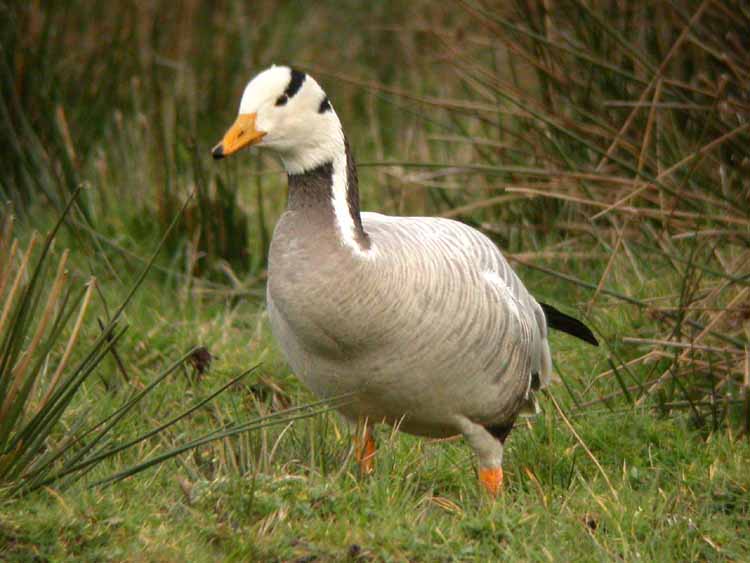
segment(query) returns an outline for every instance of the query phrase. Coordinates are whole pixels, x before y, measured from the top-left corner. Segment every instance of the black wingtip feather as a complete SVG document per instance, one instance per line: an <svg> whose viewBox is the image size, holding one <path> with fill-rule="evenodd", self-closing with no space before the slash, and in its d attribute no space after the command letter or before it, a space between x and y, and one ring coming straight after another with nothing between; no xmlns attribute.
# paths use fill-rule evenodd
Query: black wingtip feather
<svg viewBox="0 0 750 563"><path fill-rule="evenodd" d="M582 322L570 316L563 313L550 305L543 303L539 303L544 312L547 322L548 327L564 332L587 342L595 346L599 345L597 340L591 330Z"/></svg>

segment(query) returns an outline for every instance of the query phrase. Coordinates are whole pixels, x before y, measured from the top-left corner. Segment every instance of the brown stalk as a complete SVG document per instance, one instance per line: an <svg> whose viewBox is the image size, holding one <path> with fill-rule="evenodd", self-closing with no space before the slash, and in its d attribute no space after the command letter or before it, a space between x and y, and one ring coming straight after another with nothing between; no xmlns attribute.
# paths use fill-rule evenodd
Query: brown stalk
<svg viewBox="0 0 750 563"><path fill-rule="evenodd" d="M621 340L625 343L651 345L703 351L719 353L738 354L744 354L746 351L736 348L728 347L722 348L705 345L701 345L690 342L683 342L667 340L643 338L631 337L625 337Z"/></svg>
<svg viewBox="0 0 750 563"><path fill-rule="evenodd" d="M0 264L0 298L2 298L6 286L12 270L11 266L15 260L18 248L18 240L14 239L10 247L10 251L7 260L3 260Z"/></svg>
<svg viewBox="0 0 750 563"><path fill-rule="evenodd" d="M607 207L607 205L596 201L566 194L554 193L550 193L540 190L530 188L509 186L506 191L514 193L525 193L532 195L564 200L596 207ZM738 217L734 217L723 215L717 215L680 211L674 211L673 215L679 218L697 220L708 220L750 227L750 220ZM627 206L618 208L618 211L631 214L654 218L662 218L666 212L659 210Z"/></svg>
<svg viewBox="0 0 750 563"><path fill-rule="evenodd" d="M96 278L91 277L88 283L87 289L76 321L62 357L52 378L48 386L47 391L40 404L40 409L44 408L51 396L66 366L72 351L78 339L85 315L91 300L96 282Z"/></svg>
<svg viewBox="0 0 750 563"><path fill-rule="evenodd" d="M663 78L664 71L679 48L688 36L690 31L700 18L703 12L710 3L710 0L704 0L694 14L690 21L683 29L679 37L672 46L650 81L641 94L636 105L631 112L610 146L607 150L605 155L600 161L596 168L597 172L601 168L612 155L619 144L621 139L629 128L640 107L645 101L646 97L657 81Z"/></svg>
<svg viewBox="0 0 750 563"><path fill-rule="evenodd" d="M658 175L656 180L660 181L664 179L680 168L689 163L694 159L700 156L703 156L724 142L734 137L743 131L750 129L750 123L746 123L723 135L712 141L700 149L688 155Z"/></svg>
<svg viewBox="0 0 750 563"><path fill-rule="evenodd" d="M638 164L638 176L640 176L643 166L647 149L651 141L651 135L655 119L656 111L656 105L660 99L663 81L659 80L657 83L652 102L652 106L648 117L647 124ZM626 196L610 206L591 217L592 222L629 200L652 184L645 183Z"/></svg>
<svg viewBox="0 0 750 563"><path fill-rule="evenodd" d="M0 236L0 272L5 271L9 263L8 258L9 243L17 241L15 239L11 239L11 237L15 221L15 217L11 214L7 213L3 222L2 232Z"/></svg>
<svg viewBox="0 0 750 563"><path fill-rule="evenodd" d="M6 299L0 320L0 334L3 333L7 319L14 303L15 298L28 265L30 259L37 242L37 235L35 231L31 237L26 250L22 258L22 261L18 269L12 286Z"/></svg>
<svg viewBox="0 0 750 563"><path fill-rule="evenodd" d="M655 350L651 350L644 355L628 361L624 363L620 364L620 367L628 367L640 364L652 359L656 352ZM593 378L590 385L586 388L585 392L587 392L595 382L609 375L614 374L615 369L610 369L600 373Z"/></svg>
<svg viewBox="0 0 750 563"><path fill-rule="evenodd" d="M473 211L521 199L526 199L522 196L504 195L500 195L477 201L472 203L450 209L441 213L440 217L451 218L467 214Z"/></svg>
<svg viewBox="0 0 750 563"><path fill-rule="evenodd" d="M604 270L601 276L596 288L587 305L586 310L587 315L589 315L594 304L605 284L609 276L610 271L614 264L618 253L622 245L624 236L623 234L629 223L630 218L626 218L623 227L617 227L616 240L614 247L610 255Z"/></svg>
<svg viewBox="0 0 750 563"><path fill-rule="evenodd" d="M732 309L737 303L743 301L750 292L750 287L745 287L731 300L726 309L722 310L719 314L715 315L705 327L693 340L694 344L700 342L723 318L726 314L728 310ZM670 368L662 374L649 388L646 394L638 400L637 404L641 404L645 399L645 397L651 394L660 387L674 375ZM677 365L687 360L691 349L686 349L672 364Z"/></svg>
<svg viewBox="0 0 750 563"><path fill-rule="evenodd" d="M70 251L66 249L63 253L59 263L58 268L52 287L48 296L47 302L30 345L24 353L23 358L16 367L12 370L12 381L9 388L8 394L0 412L0 420L4 419L10 407L13 403L22 384L25 373L44 334L55 307L58 303L60 294L67 278L67 273L65 269Z"/></svg>
<svg viewBox="0 0 750 563"><path fill-rule="evenodd" d="M75 150L64 109L62 105L56 105L55 115L58 126L61 132L65 149L69 159L76 166L78 166L78 159Z"/></svg>
<svg viewBox="0 0 750 563"><path fill-rule="evenodd" d="M590 300L587 307L587 313L589 313L606 282L617 255L624 242L624 231L628 226L630 221L630 217L626 217L623 226L616 226L617 230L617 236L616 243L595 291ZM646 154L651 142L651 135L656 110L655 112L655 105L650 110L639 157L636 177L640 177L642 172ZM662 82L660 79L657 83L653 99L654 105L659 101L661 93ZM613 208L611 207L600 212L592 217L592 221ZM640 191L637 188L635 192Z"/></svg>
<svg viewBox="0 0 750 563"><path fill-rule="evenodd" d="M537 252L529 252L506 254L508 258L516 261L533 260L563 260L565 261L574 260L578 261L583 260L600 260L604 257L604 253L595 253L587 251L564 251L560 252L546 251L539 251Z"/></svg>

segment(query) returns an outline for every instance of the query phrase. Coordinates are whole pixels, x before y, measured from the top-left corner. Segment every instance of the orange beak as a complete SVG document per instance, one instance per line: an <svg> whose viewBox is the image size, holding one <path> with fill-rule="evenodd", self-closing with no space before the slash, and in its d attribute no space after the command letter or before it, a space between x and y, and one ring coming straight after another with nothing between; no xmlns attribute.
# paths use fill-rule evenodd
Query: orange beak
<svg viewBox="0 0 750 563"><path fill-rule="evenodd" d="M212 155L214 159L219 159L232 154L248 146L255 144L261 140L266 133L257 130L255 125L256 117L255 113L248 114L240 114L232 125L225 134L223 138L212 150Z"/></svg>

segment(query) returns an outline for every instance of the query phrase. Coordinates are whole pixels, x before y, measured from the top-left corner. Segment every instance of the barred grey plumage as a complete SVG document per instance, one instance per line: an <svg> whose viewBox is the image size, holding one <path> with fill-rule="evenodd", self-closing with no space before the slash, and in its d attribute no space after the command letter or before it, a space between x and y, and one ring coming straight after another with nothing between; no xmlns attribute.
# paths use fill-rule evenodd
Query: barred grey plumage
<svg viewBox="0 0 750 563"><path fill-rule="evenodd" d="M511 423L528 396L533 372L539 374L543 386L549 382L551 368L543 313L494 245L479 232L452 220L431 218L399 218L370 213L362 214L363 226L376 252L373 258L362 260L339 242L332 224L325 230L323 219L310 208L303 210L289 209L277 224L271 248L268 293L269 312L274 332L297 375L322 397L355 391L359 397L344 413L351 417L367 417L372 421L401 422L401 430L429 436L446 436L458 433L462 417L485 426Z"/></svg>

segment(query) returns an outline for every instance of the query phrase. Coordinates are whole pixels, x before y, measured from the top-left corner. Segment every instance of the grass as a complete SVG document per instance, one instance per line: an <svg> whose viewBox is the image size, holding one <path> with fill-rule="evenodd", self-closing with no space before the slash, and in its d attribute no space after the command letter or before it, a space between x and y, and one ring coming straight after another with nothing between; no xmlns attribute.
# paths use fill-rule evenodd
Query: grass
<svg viewBox="0 0 750 563"><path fill-rule="evenodd" d="M557 392L578 434L604 468L617 496L545 399L543 415L519 426L510 437L506 465L509 488L497 503L490 502L477 488L472 452L461 442L435 443L380 430L376 474L361 480L351 454L350 431L333 413L297 423L289 428L272 428L205 447L128 480L100 489L79 485L61 492L51 488L27 498L4 501L2 535L7 560L48 559L116 560L144 558L150 560L275 559L294 560L315 556L322 560L486 559L491 558L594 560L618 558L655 560L744 559L750 544L742 532L750 521L749 477L745 468L750 446L727 432L707 433L696 428L690 416L656 417L650 408L613 407L575 413L560 388ZM312 400L283 365L266 328L262 310L253 305L185 302L165 314L152 306L165 296L153 282L136 299L129 342L121 349L123 355L147 340L167 356L200 342L217 356L209 372L198 380L193 373L177 374L141 409L143 420L133 420L126 429L135 434L184 407L190 398L216 388L242 366L250 365L266 352L263 367L236 388L155 441L97 466L87 477L91 482L216 426L218 422L268 410ZM555 337L556 359L566 374L593 374L602 358L565 337ZM107 412L115 401L95 382L85 392L100 401L97 412ZM130 376L140 380L152 350L142 350L143 362L135 361Z"/></svg>
<svg viewBox="0 0 750 563"><path fill-rule="evenodd" d="M314 401L285 366L268 330L262 306L250 301L197 293L166 308L158 306L176 292L162 279L152 279L135 295L128 319L131 327L118 347L136 389L151 381L153 367L196 345L204 345L216 356L209 371L200 377L192 368L179 371L153 392L119 431L118 439L134 436L156 426L262 358L260 369L171 429L94 467L81 483L61 491L51 486L36 494L2 502L4 559L161 560L211 561L218 557L239 560L320 560L561 559L606 560L615 558L657 560L744 559L750 546L743 532L750 519L749 478L746 468L750 445L732 433L698 426L689 412L671 417L657 417L651 405L636 408L622 401L578 411L562 386L554 390L577 433L601 465L615 493L545 397L543 415L520 424L510 437L506 458L508 490L494 503L478 490L473 455L462 442L430 442L380 429L376 474L360 479L351 451L351 429L332 413L211 443L135 476L103 488L87 486L227 423ZM606 365L606 355L564 336L554 335L555 359L575 395L583 395L593 376ZM94 378L87 383L80 398L94 420L111 411L128 390L108 391ZM564 287L550 294L548 278L530 272L525 278L537 294L569 303L572 296ZM622 327L637 323L622 310L609 316Z"/></svg>
<svg viewBox="0 0 750 563"><path fill-rule="evenodd" d="M381 3L366 10L328 0L310 11L297 2L261 1L250 8L193 1L114 6L95 0L75 0L68 7L0 4L0 137L9 150L0 161L1 220L16 214L16 269L34 231L48 233L73 192L81 192L56 237L38 295L48 295L57 264L66 256L66 292L83 295L89 278L98 280L80 330L63 325L35 356L33 330L14 340L15 365L29 360L43 391L74 332L78 339L66 363L77 366L124 302L117 330L127 329L78 388L37 450L43 455L68 443L71 456L49 467L53 477L83 450L97 461L73 473L78 479L51 479L36 491L20 488L0 499L0 560L298 561L575 560L747 560L750 556L750 474L750 398L747 309L748 249L747 119L749 70L741 29L750 16L740 2L629 3L535 2ZM506 448L507 493L493 503L477 488L475 461L465 443L421 440L380 428L375 475L360 479L351 448L351 429L326 406L297 410L316 401L290 372L270 334L264 307L265 262L273 225L284 204L284 181L276 161L256 153L215 165L207 152L232 119L243 83L253 71L272 62L292 62L314 73L329 93L362 165L360 173L365 210L452 216L484 230L500 244L536 297L586 318L603 344L596 350L565 336L553 335L554 360L562 383L541 399L543 414L519 423ZM95 445L76 432L106 419L127 404L127 413ZM198 346L213 358L207 371L182 358ZM8 235L1 231L0 262L7 263Z"/></svg>

